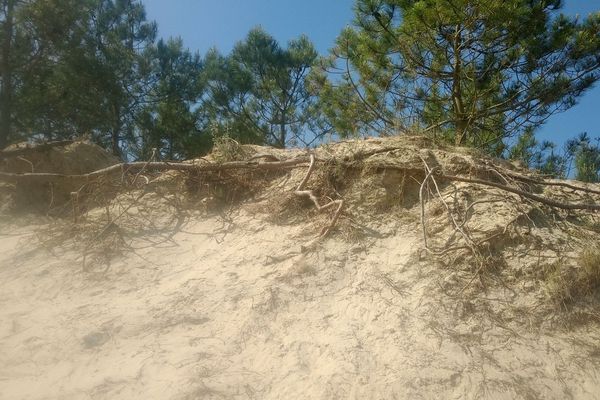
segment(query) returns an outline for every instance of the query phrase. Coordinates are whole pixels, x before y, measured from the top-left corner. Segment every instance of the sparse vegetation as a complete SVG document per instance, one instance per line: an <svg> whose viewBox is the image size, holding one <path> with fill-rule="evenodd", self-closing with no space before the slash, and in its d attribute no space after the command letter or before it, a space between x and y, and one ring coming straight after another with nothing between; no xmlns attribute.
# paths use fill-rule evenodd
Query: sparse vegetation
<svg viewBox="0 0 600 400"><path fill-rule="evenodd" d="M560 259L543 267L544 273L544 281L549 298L561 306L566 306L595 297L599 300L598 296L600 293L600 243L585 243L579 255L574 261L565 259Z"/></svg>
<svg viewBox="0 0 600 400"><path fill-rule="evenodd" d="M578 260L579 267L578 282L581 292L585 294L600 294L600 244L595 243L585 247L584 248Z"/></svg>

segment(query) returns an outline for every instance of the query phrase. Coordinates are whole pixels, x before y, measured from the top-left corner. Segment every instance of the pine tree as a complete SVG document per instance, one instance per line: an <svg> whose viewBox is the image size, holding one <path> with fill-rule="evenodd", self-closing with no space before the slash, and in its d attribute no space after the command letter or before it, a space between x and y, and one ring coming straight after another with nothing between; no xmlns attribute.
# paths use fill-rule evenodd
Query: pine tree
<svg viewBox="0 0 600 400"><path fill-rule="evenodd" d="M91 70L90 79L91 88L96 92L97 102L101 103L101 110L106 116L105 125L93 132L96 139L108 145L116 156L123 156L122 144L133 140L135 133L135 117L148 100L148 95L152 89L151 60L145 53L150 50L155 40L157 28L155 23L147 21L143 5L139 1L129 0L95 0L98 2L94 12L86 45L92 50L90 61L93 66Z"/></svg>
<svg viewBox="0 0 600 400"><path fill-rule="evenodd" d="M589 16L582 21L558 13L562 5L560 0L357 0L354 25L345 29L339 37L331 58L325 63L329 72L336 71L341 75L339 79L319 79L326 101L330 103L330 115L338 127L348 127L355 131L372 130L373 125L396 129L407 129L416 125L461 145L473 145L497 154L504 151L502 139L540 125L552 114L573 106L579 96L600 77L600 12ZM351 103L350 112L337 110L343 101ZM343 99L349 93L354 93L350 99ZM339 118L354 120L339 122Z"/></svg>
<svg viewBox="0 0 600 400"><path fill-rule="evenodd" d="M132 140L137 112L147 102L152 83L150 75L150 61L145 52L154 43L156 24L146 21L143 5L136 0L1 0L1 42L3 54L0 69L2 84L0 91L0 145L24 138L41 137L46 139L65 138L88 134L121 157L123 142Z"/></svg>
<svg viewBox="0 0 600 400"><path fill-rule="evenodd" d="M518 137L516 142L509 148L506 155L509 159L520 162L523 167L536 169L545 175L557 178L566 178L568 175L569 151L559 152L555 143L548 141L539 142L535 137L533 128L528 128Z"/></svg>
<svg viewBox="0 0 600 400"><path fill-rule="evenodd" d="M585 182L600 182L600 144L595 144L588 134L585 132L579 135L575 138L568 141L567 145L569 157L574 160L576 171L576 179ZM600 137L595 142L600 143Z"/></svg>
<svg viewBox="0 0 600 400"><path fill-rule="evenodd" d="M40 134L43 129L33 126L36 116L51 114L54 103L45 98L50 86L49 81L55 67L63 64L63 57L70 47L76 45L85 29L78 24L85 14L89 3L85 1L69 0L0 0L0 40L2 51L0 62L0 147L29 135ZM42 101L45 107L37 107Z"/></svg>
<svg viewBox="0 0 600 400"><path fill-rule="evenodd" d="M2 20L0 20L1 24L1 48L0 71L1 86L0 87L0 149L4 148L11 137L11 130L13 117L12 112L13 82L13 65L12 61L14 29L15 17L14 18L15 10L16 0L4 0L0 3Z"/></svg>
<svg viewBox="0 0 600 400"><path fill-rule="evenodd" d="M136 156L147 160L153 148L158 149L160 155L167 159L175 159L190 158L207 152L210 148L211 140L201 109L196 106L204 92L203 68L200 56L184 48L182 40L178 38L165 41L160 39L149 55L152 60L152 73L156 80L150 95L150 102L142 109L137 122L140 136L135 140L138 147Z"/></svg>
<svg viewBox="0 0 600 400"><path fill-rule="evenodd" d="M214 50L208 54L205 61L210 91L210 106L213 111L213 126L217 134L227 134L242 142L259 143L266 143L279 147L285 147L289 145L309 145L323 135L326 130L320 123L320 111L316 105L317 98L309 90L306 79L317 57L316 51L310 41L304 36L289 42L286 48L282 48L276 40L259 27L250 31L246 39L236 45L230 55L224 57Z"/></svg>

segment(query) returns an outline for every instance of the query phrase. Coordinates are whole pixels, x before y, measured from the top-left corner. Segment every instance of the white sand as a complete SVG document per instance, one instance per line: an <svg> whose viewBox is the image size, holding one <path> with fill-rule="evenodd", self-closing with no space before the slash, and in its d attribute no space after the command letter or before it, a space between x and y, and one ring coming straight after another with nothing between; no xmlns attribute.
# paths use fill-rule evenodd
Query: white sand
<svg viewBox="0 0 600 400"><path fill-rule="evenodd" d="M83 273L80 256L59 248L43 249L33 239L34 227L16 228L10 236L0 236L0 399L514 399L600 399L600 334L595 327L568 331L535 331L519 324L498 326L488 320L469 316L469 303L443 295L436 283L444 273L439 268L419 262L415 252L421 245L417 228L389 222L372 227L384 236L364 244L349 244L334 236L315 255L278 258L295 251L315 232L308 226L276 226L241 210L229 225L216 218L200 219L188 225L171 240L138 250L115 261L106 273Z"/></svg>

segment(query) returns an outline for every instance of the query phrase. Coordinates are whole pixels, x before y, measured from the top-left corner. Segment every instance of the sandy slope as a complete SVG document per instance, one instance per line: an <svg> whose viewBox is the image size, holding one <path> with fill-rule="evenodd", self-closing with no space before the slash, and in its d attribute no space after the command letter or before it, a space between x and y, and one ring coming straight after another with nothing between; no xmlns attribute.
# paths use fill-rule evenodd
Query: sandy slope
<svg viewBox="0 0 600 400"><path fill-rule="evenodd" d="M498 326L489 320L469 316L469 303L442 295L437 285L441 271L418 260L415 251L421 245L417 228L397 222L379 222L372 227L382 237L362 244L349 244L333 237L317 253L307 256L297 254L299 244L313 233L307 225L277 226L242 210L228 224L217 217L194 220L171 240L151 246L141 241L135 254L126 254L105 273L83 273L79 256L59 248L45 249L34 243L35 227L11 228L13 235L0 237L0 399L347 399L600 399L599 351L600 333L592 329L566 332L535 331L518 324Z"/></svg>

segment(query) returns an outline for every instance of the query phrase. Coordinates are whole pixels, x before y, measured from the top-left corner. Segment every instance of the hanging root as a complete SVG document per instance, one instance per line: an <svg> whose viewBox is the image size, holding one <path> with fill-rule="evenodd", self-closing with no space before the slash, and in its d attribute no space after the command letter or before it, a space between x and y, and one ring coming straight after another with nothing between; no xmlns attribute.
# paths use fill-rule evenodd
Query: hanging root
<svg viewBox="0 0 600 400"><path fill-rule="evenodd" d="M328 204L321 205L319 201L312 190L304 190L305 187L315 167L315 157L311 153L309 167L305 176L294 193L298 196L303 197L308 197L313 203L316 208L319 212L325 211L334 207L337 206L332 219L331 222L320 231L319 236L304 246L301 247L304 252L330 233L336 224L341 213L344 203L342 199L336 200L331 200Z"/></svg>
<svg viewBox="0 0 600 400"><path fill-rule="evenodd" d="M318 158L314 153L299 155L289 159L269 154L244 155L245 160L233 160L228 156L220 161L203 158L188 162L158 162L153 155L148 161L117 164L85 174L74 175L43 172L15 173L0 171L0 182L16 183L26 188L35 186L43 189L45 185L64 184L69 190L74 222L78 223L80 214L85 211L84 196L78 196L82 189L94 184L95 193L121 190L126 186L142 189L150 183L149 175L167 171L178 171L194 176L208 177L206 185L223 181L228 173L241 175L246 171L253 174L281 173L292 169L308 167L300 184L290 191L297 198L308 198L320 213L332 209L330 222L320 230L317 237L305 246L309 247L331 233L337 224L345 204L342 198L324 200L306 187L315 170L317 160L335 168L357 169L357 163L362 162L374 172L393 170L404 174L417 173L421 175L424 170L425 179L420 183L419 198L421 205L421 221L426 252L436 256L441 256L453 251L463 250L470 251L478 260L482 260L483 241L473 237L465 224L474 202L461 213L442 193L440 183L462 182L475 186L494 188L519 197L530 204L541 204L557 210L584 210L592 214L600 211L600 204L593 199L600 191L592 187L548 180L535 176L524 175L492 163L472 164L468 174L460 172L450 176L450 171L426 162L420 150L402 144L349 152L329 152L324 146ZM451 235L460 238L460 244L438 248L427 235L425 209L426 197L430 194L441 200L454 230ZM566 196L574 202L553 196L547 197L540 189L546 186L561 187L587 196ZM0 154L0 158L19 157L26 155L26 148ZM251 185L253 181L245 179L234 179L232 185ZM396 152L404 150L411 154L396 157ZM115 185L105 185L110 180L114 181ZM116 182L120 175L120 183Z"/></svg>
<svg viewBox="0 0 600 400"><path fill-rule="evenodd" d="M578 203L564 202L532 193L532 187L527 184L543 186L548 183L544 181L525 177L503 170L495 169L490 171L502 181L501 183L486 179L447 175L440 167L431 167L424 158L420 157L424 167L425 177L421 183L419 192L420 208L420 217L424 247L425 252L439 258L453 252L465 251L472 256L474 271L469 279L455 295L461 295L478 279L485 288L483 271L496 260L485 254L485 248L494 240L506 235L510 227L523 216L527 217L526 213L521 213L507 222L502 230L482 238L474 238L468 228L467 223L469 210L476 204L487 202L498 202L498 200L478 200L467 206L463 213L455 207L451 208L440 189L438 180L442 180L454 187L455 203L457 189L452 182L460 182L497 188L504 192L518 195L521 201L529 204L542 212L536 204L542 204L550 208L560 210L586 210L592 213L600 211L600 205L596 203ZM428 236L426 212L425 211L426 197L430 193L443 204L449 222L454 230L448 238L460 237L459 244L442 246L437 248L433 247ZM560 182L549 182L548 186L562 186L572 190L595 195L599 191Z"/></svg>

